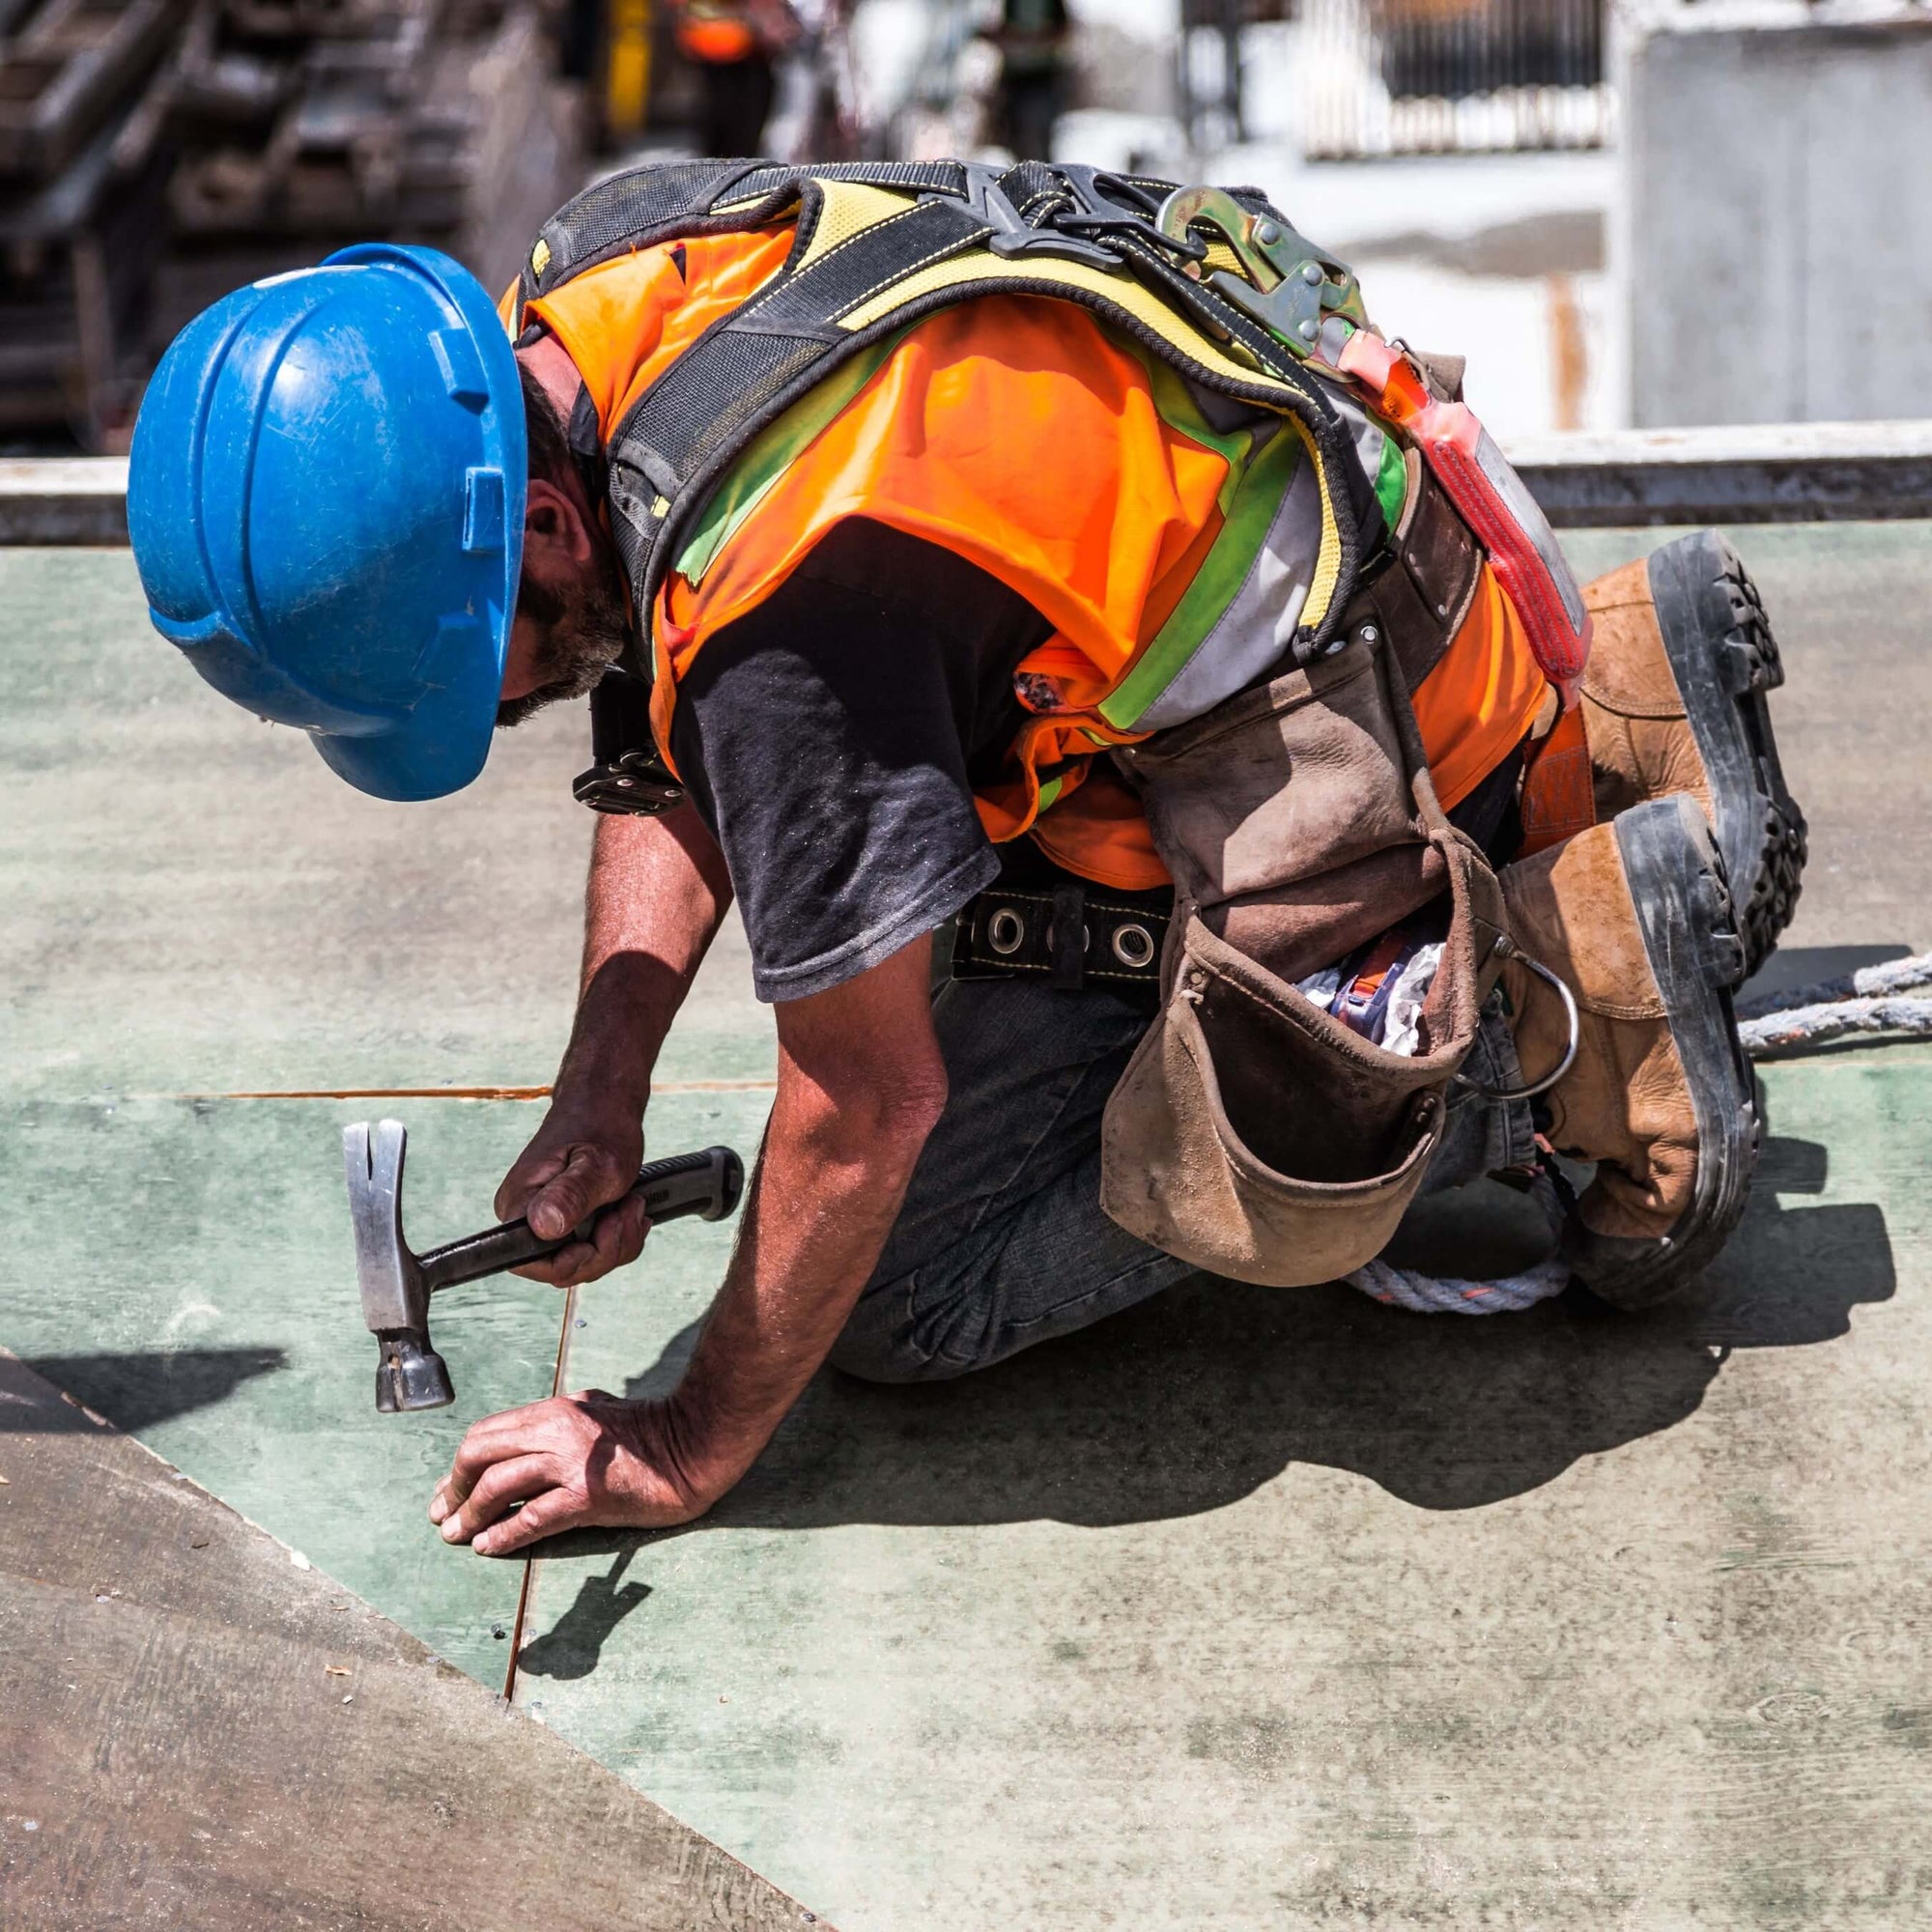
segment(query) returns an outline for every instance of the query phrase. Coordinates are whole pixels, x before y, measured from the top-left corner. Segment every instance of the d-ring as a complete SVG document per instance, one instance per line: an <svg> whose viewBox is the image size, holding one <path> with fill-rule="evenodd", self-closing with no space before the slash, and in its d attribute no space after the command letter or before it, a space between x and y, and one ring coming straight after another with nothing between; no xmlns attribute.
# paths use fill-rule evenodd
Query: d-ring
<svg viewBox="0 0 1932 1932"><path fill-rule="evenodd" d="M1580 1022L1578 1009L1573 992L1559 977L1527 953L1518 950L1514 954L1524 967L1555 990L1564 1007L1569 1036L1567 1048L1554 1069L1537 1081L1510 1090L1490 1089L1459 1072L1452 1076L1452 1082L1466 1088L1492 1103L1511 1103L1535 1097L1549 1090L1567 1074L1576 1060L1580 1045Z"/></svg>

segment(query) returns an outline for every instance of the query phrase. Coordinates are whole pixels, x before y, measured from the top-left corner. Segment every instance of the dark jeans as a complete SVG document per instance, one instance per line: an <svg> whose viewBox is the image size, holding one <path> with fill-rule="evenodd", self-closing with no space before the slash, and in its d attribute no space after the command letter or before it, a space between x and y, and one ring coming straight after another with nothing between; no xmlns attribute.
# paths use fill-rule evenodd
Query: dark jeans
<svg viewBox="0 0 1932 1932"><path fill-rule="evenodd" d="M947 980L937 991L932 1013L950 1083L949 1102L923 1151L879 1264L829 1358L836 1366L871 1380L898 1382L954 1378L1126 1308L1196 1271L1121 1230L1099 1208L1100 1124L1107 1100L1157 1009L1153 991L1059 990L1028 980ZM1429 1195L1534 1159L1534 1129L1528 1103L1491 1104L1477 1090L1511 1091L1521 1077L1500 993L1492 994L1463 1072L1476 1085L1451 1087L1444 1139L1423 1182ZM1520 760L1513 753L1449 817L1493 856L1521 842L1515 802ZM1005 879L1034 888L1068 880L1026 840L1002 848ZM1168 894L1143 895L1165 908Z"/></svg>
<svg viewBox="0 0 1932 1932"><path fill-rule="evenodd" d="M934 999L934 1020L951 1085L948 1104L918 1163L906 1199L878 1264L829 1359L867 1380L903 1382L954 1378L1121 1311L1195 1272L1192 1267L1128 1236L1099 1208L1100 1122L1106 1101L1154 1013L1152 997L1089 989L1071 993L1023 980L950 981ZM1463 1088L1453 1089L1448 1128L1425 1184L1431 1194L1531 1158L1534 1141L1527 1105L1494 1106ZM1464 1070L1484 1087L1507 1089L1520 1077L1501 1001L1493 997Z"/></svg>
<svg viewBox="0 0 1932 1932"><path fill-rule="evenodd" d="M1187 1276L1192 1268L1125 1234L1103 1213L1098 1201L1100 1122L1105 1103L1153 1013L1152 999L1094 990L1068 992L1019 980L948 982L934 1000L934 1020L951 1085L948 1105L923 1154L879 1264L830 1357L837 1366L875 1381L909 1381L955 1377L1122 1310Z"/></svg>

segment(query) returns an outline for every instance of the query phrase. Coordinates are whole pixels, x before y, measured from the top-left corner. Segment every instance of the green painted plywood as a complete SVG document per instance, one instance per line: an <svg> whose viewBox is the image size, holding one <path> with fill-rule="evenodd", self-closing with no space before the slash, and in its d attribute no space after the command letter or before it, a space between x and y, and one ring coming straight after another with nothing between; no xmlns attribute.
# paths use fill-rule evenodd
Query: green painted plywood
<svg viewBox="0 0 1932 1932"><path fill-rule="evenodd" d="M1114 1926L1874 1923L1932 1886L1916 1821L1932 1796L1932 1764L1917 1747L1932 1671L1912 1640L1927 1553L1931 1233L1919 1180L1932 1117L1932 1056L1908 1049L1770 1069L1773 1143L1746 1232L1698 1294L1642 1321L1580 1298L1492 1322L1407 1318L1340 1290L1294 1294L1201 1280L1084 1335L955 1385L887 1390L822 1376L755 1472L698 1527L651 1540L597 1535L542 1561L519 1699L672 1809L853 1932L934 1925ZM614 1306L573 1340L573 1378L643 1391L671 1374L703 1300L699 1283Z"/></svg>
<svg viewBox="0 0 1932 1932"><path fill-rule="evenodd" d="M0 1264L0 1337L43 1374L129 1432L475 1676L500 1687L522 1568L445 1547L425 1516L431 1492L469 1422L551 1392L563 1298L550 1288L505 1276L445 1292L433 1302L431 1330L457 1385L454 1407L412 1416L378 1416L373 1406L375 1345L362 1327L340 1157L340 1125L367 1111L344 1102L38 1102L15 1105L0 1117L0 1159L38 1236ZM412 1131L404 1206L411 1243L419 1250L489 1223L495 1183L540 1115L534 1106L441 1100L400 1110ZM705 1298L730 1240L730 1227L671 1224L652 1236L644 1261L582 1292L581 1318L593 1326L635 1300ZM671 1095L655 1124L660 1148L733 1139L749 1152L761 1127L762 1095Z"/></svg>
<svg viewBox="0 0 1932 1932"><path fill-rule="evenodd" d="M506 1281L449 1292L432 1325L456 1378L459 1405L425 1416L379 1417L373 1408L375 1345L361 1325L339 1149L341 1123L356 1112L339 1103L24 1102L0 1116L0 1161L37 1236L0 1262L0 1338L41 1373L120 1425L473 1675L500 1688L515 1605L519 1575L443 1548L424 1515L430 1492L469 1422L494 1408L548 1393L558 1331L559 1296L536 1284ZM493 1169L533 1110L440 1101L414 1110L407 1201L418 1243L488 1223Z"/></svg>

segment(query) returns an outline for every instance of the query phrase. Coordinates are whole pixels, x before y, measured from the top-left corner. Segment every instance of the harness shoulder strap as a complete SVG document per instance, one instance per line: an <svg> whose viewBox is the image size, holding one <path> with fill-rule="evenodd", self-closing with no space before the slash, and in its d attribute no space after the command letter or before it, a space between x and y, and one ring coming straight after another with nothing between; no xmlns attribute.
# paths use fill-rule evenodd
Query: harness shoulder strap
<svg viewBox="0 0 1932 1932"><path fill-rule="evenodd" d="M1035 294L1079 302L1204 386L1289 416L1311 453L1323 497L1324 550L1291 649L1300 662L1318 656L1337 634L1378 507L1352 453L1350 428L1319 377L1248 311L1187 270L1212 254L1193 237L1165 235L1154 219L1173 184L1031 162L1004 172L971 162L858 163L796 170L761 163L709 161L636 168L586 190L547 224L524 271L526 299L613 256L676 237L743 232L796 213L792 246L781 270L753 297L700 336L634 405L609 440L611 525L642 630L685 532L714 487L759 431L853 355L942 308L989 294ZM1258 190L1236 190L1243 209L1268 210ZM648 650L635 668L648 675Z"/></svg>
<svg viewBox="0 0 1932 1932"><path fill-rule="evenodd" d="M545 223L524 265L520 293L526 301L550 293L581 272L618 256L673 239L748 230L780 219L799 203L801 175L794 169L759 161L703 159L691 161L642 164L612 175L582 191ZM813 169L812 175L919 192L964 193L964 167L960 162L886 162L838 164Z"/></svg>

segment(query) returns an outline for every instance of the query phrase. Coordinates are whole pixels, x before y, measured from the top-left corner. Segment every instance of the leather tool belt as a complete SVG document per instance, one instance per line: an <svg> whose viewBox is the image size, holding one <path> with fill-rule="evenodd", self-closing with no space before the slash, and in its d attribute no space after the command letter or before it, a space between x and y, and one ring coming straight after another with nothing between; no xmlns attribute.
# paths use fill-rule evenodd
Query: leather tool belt
<svg viewBox="0 0 1932 1932"><path fill-rule="evenodd" d="M952 968L955 980L1028 976L1068 991L1088 984L1158 986L1161 952L1170 922L1169 913L1093 893L1077 884L1064 884L1049 890L1032 891L995 887L977 895L959 914Z"/></svg>

